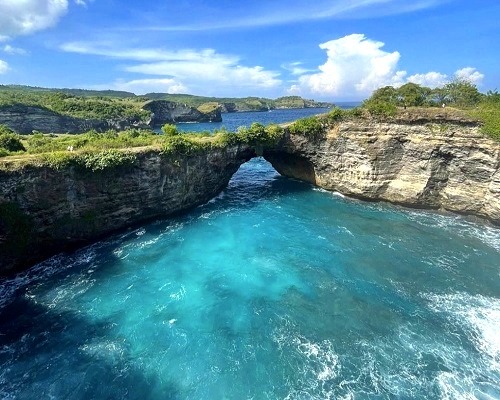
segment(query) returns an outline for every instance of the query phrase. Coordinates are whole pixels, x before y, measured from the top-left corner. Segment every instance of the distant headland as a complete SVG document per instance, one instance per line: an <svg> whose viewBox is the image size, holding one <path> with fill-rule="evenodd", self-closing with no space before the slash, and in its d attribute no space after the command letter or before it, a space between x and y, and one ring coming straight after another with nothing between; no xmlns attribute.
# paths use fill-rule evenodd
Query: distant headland
<svg viewBox="0 0 500 400"><path fill-rule="evenodd" d="M255 97L231 98L206 97L183 94L151 93L141 96L129 92L106 90L102 91L78 89L52 89L13 85L0 85L0 123L21 134L29 134L35 131L45 133L59 132L80 133L93 129L100 132L112 129L120 129L158 127L166 123L191 122L222 122L222 113L301 108L332 107L334 104L304 99L298 96L289 96L272 99Z"/></svg>

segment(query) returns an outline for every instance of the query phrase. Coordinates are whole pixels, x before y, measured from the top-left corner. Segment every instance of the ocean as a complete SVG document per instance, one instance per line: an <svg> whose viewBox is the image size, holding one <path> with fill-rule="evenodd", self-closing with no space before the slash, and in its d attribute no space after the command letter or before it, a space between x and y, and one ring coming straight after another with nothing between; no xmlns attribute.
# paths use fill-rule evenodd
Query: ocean
<svg viewBox="0 0 500 400"><path fill-rule="evenodd" d="M13 278L0 282L0 399L476 399L500 399L500 230L456 216L355 200L280 176L263 158L256 158L243 165L223 192L211 201L176 217L159 220L118 234L69 254L58 255Z"/></svg>

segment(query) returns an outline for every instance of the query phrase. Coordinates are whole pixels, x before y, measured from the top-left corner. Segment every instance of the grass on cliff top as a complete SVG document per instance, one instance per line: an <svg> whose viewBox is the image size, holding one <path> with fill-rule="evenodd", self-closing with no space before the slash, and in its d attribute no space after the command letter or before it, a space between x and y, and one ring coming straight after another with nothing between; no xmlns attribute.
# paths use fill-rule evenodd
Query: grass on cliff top
<svg viewBox="0 0 500 400"><path fill-rule="evenodd" d="M215 102L209 102L201 105L196 109L202 113L207 113L205 114L211 113L215 111L220 108L220 107L219 103Z"/></svg>
<svg viewBox="0 0 500 400"><path fill-rule="evenodd" d="M93 97L85 96L78 96L68 93L49 91L30 91L18 89L20 90L0 90L0 107L18 104L29 106L36 106L45 108L60 114L78 118L88 119L117 120L128 118L138 121L147 121L150 117L150 112L142 109L145 99L137 97L122 98L105 96L97 96Z"/></svg>
<svg viewBox="0 0 500 400"><path fill-rule="evenodd" d="M196 133L180 133L175 126L167 124L162 129L164 133L160 134L147 130L134 129L121 132L109 131L102 133L92 131L78 135L59 135L47 134L17 135L8 129L0 125L0 170L15 170L28 165L44 166L56 169L61 169L73 165L96 171L111 167L135 162L137 153L144 151L156 151L166 156L190 156L211 149L224 148L232 145L271 146L279 141L283 137L284 129L277 125L265 126L257 122L248 127L242 127L235 133L230 133L223 129L212 133L208 132ZM1 147L4 142L10 147Z"/></svg>

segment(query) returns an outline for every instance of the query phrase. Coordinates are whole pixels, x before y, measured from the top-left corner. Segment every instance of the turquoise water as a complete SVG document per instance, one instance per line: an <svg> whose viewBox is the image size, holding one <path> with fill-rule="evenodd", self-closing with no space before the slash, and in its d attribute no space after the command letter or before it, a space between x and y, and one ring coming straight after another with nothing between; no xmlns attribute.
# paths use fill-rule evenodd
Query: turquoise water
<svg viewBox="0 0 500 400"><path fill-rule="evenodd" d="M5 399L463 399L500 399L500 230L472 223L458 217L403 209L383 204L359 202L278 175L263 159L255 159L243 165L223 193L209 203L177 217L143 226L70 254L57 256L0 285L0 398Z"/></svg>

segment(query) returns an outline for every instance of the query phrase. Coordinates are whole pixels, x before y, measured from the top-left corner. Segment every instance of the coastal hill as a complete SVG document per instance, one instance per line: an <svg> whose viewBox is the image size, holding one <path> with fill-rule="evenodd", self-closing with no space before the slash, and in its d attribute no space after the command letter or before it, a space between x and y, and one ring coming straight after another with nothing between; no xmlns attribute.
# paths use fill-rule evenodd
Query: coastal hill
<svg viewBox="0 0 500 400"><path fill-rule="evenodd" d="M180 133L174 125L167 124L162 127L163 136L149 129L110 130L100 133L94 130L80 135L18 135L0 124L0 275L10 274L52 254L90 242L118 230L152 219L165 217L206 202L219 193L242 164L254 157L263 156L282 175L309 182L322 188L365 200L389 202L411 207L448 211L483 218L500 227L500 93L481 94L469 84L453 84L436 93L416 85L379 89L358 108L347 110L335 108L322 115L301 119L285 126L253 124L236 132L224 131L194 134ZM132 112L136 110L134 100L121 103L90 98L91 111L97 105L121 106ZM56 94L63 99L61 107L71 105L73 96L65 94ZM205 111L213 110L216 104L207 105ZM87 104L78 97L77 105ZM94 112L112 112L111 108ZM441 106L444 98L449 105ZM154 102L169 102L165 100L150 100Z"/></svg>
<svg viewBox="0 0 500 400"><path fill-rule="evenodd" d="M254 97L232 98L207 97L184 94L149 93L144 96L153 99L158 99L171 101L184 104L193 107L198 107L205 103L219 103L222 107L222 112L267 111L277 109L306 108L331 108L334 104L327 102L320 102L312 100L306 100L299 96L287 96L278 98L274 100L273 99Z"/></svg>
<svg viewBox="0 0 500 400"><path fill-rule="evenodd" d="M122 130L129 128L138 128L157 127L166 123L189 122L222 122L222 112L265 111L272 109L322 107L330 107L330 103L319 103L312 100L305 100L297 96L283 97L275 100L249 97L240 99L232 98L214 98L186 95L173 95L162 93L154 93L144 96L137 96L133 93L107 90L103 91L72 89L51 89L12 85L0 86L0 123L22 134L29 134L35 131L46 133L66 132L71 133L81 133L92 129L101 132L111 129Z"/></svg>

